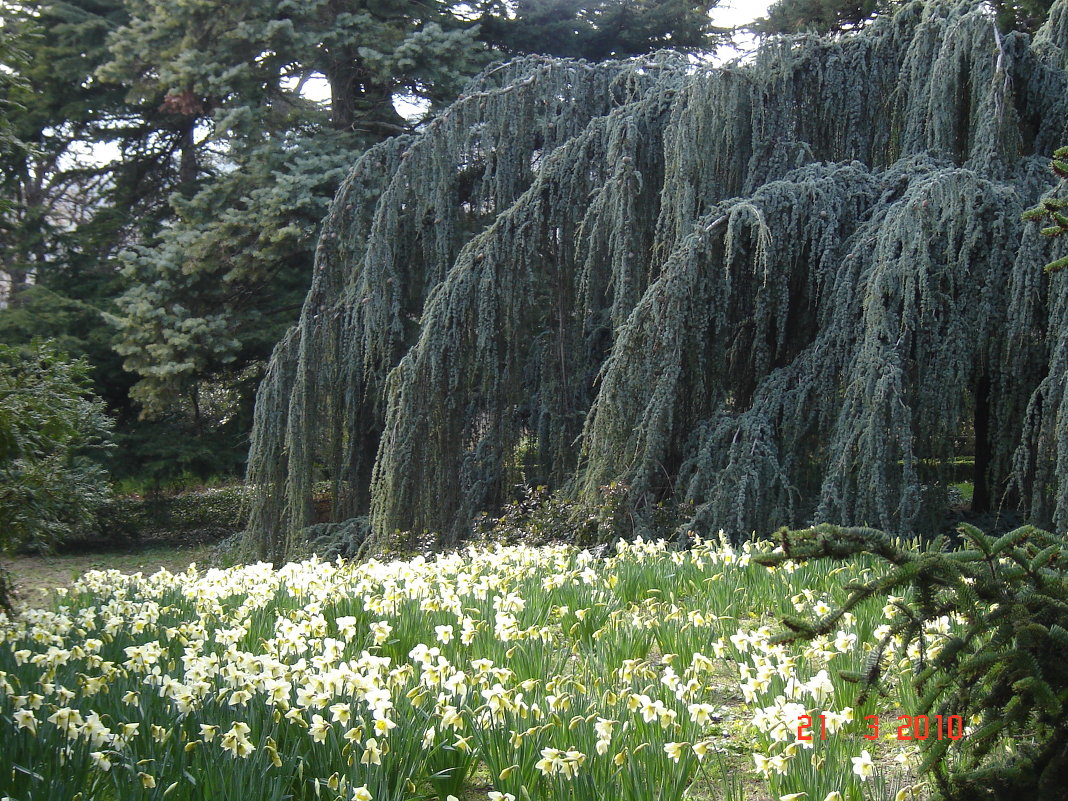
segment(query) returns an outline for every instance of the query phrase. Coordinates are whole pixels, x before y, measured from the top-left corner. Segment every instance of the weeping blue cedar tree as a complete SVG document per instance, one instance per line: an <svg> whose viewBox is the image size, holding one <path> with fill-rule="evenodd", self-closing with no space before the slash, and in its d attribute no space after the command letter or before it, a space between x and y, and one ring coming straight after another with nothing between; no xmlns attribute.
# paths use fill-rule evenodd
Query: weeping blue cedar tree
<svg viewBox="0 0 1068 801"><path fill-rule="evenodd" d="M331 481L334 520L369 514L372 537L429 529L450 543L465 535L476 512L505 503L517 479L561 489L592 505L607 484L624 485L639 529L661 500L684 502L695 510L682 530L723 528L734 535L823 521L869 524L897 533L939 526L947 509L953 461L974 455L975 510L1007 504L1040 521L1068 527L1068 290L1040 270L1060 246L1020 220L1053 184L1045 164L1060 138L1068 105L1068 5L1059 1L1036 36L998 32L992 12L973 3L914 3L847 36L783 38L764 43L752 63L700 69L670 52L602 65L532 57L489 69L422 133L377 144L356 163L334 201L318 245L313 283L298 322L278 345L259 392L248 475L257 492L247 544L263 557L284 558L313 517L313 482Z"/></svg>
<svg viewBox="0 0 1068 801"><path fill-rule="evenodd" d="M839 33L861 27L878 15L886 15L907 4L910 0L777 0L768 6L766 16L755 20L748 28L760 35L792 34L805 32L822 33ZM988 0L989 7L993 9L997 23L1004 30L1020 30L1034 33L1045 21L1054 0Z"/></svg>

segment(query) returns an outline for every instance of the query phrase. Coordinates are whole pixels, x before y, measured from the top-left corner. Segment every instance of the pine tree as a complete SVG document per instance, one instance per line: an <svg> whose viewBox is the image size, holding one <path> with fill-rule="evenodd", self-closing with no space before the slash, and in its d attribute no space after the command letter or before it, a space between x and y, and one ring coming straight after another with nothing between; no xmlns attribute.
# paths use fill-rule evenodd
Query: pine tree
<svg viewBox="0 0 1068 801"><path fill-rule="evenodd" d="M895 5L894 0L779 0L768 7L766 17L756 19L751 27L756 32L763 35L776 34L817 33L823 34L854 29L869 21L875 14L886 14Z"/></svg>
<svg viewBox="0 0 1068 801"><path fill-rule="evenodd" d="M129 87L130 101L157 104L183 126L181 181L170 201L173 221L128 250L121 258L131 285L121 299L119 351L140 379L133 394L150 414L161 413L183 398L192 398L194 418L204 416L199 397L214 387L232 395L249 366L263 360L292 319L306 291L316 228L336 187L355 154L406 126L392 106L393 94L426 86L425 94L458 92L458 77L477 68L478 49L470 26L450 25L436 5L419 21L398 4L251 1L238 3L203 2L179 6L127 1L132 19L109 38L110 61L99 74ZM321 106L300 94L305 80L324 75L331 91L330 103Z"/></svg>
<svg viewBox="0 0 1068 801"><path fill-rule="evenodd" d="M591 503L613 481L625 486L639 522L663 498L694 503L693 527L742 533L816 521L867 523L900 533L931 527L944 516L954 458L973 454L977 502L1019 506L1035 518L1068 526L1067 418L1068 294L1041 277L1051 245L1019 219L1052 184L1044 163L1060 138L1066 109L1068 15L1062 2L1036 37L998 33L990 12L967 4L914 4L847 37L772 41L750 65L695 70L685 58L661 56L601 65L528 58L488 72L422 133L373 147L347 177L323 226L313 284L298 323L278 345L259 394L248 478L259 490L249 537L255 551L281 559L310 521L312 485L332 481L336 520L368 513L375 534L430 529L450 541L465 534L475 513L506 502L517 479L564 489Z"/></svg>
<svg viewBox="0 0 1068 801"><path fill-rule="evenodd" d="M97 71L108 58L108 35L128 20L123 0L42 0L0 6L0 19L23 55L11 68L21 87L17 105L4 114L14 136L27 146L0 153L0 185L9 205L0 211L0 269L12 277L13 288L0 315L0 342L23 346L40 337L58 340L65 353L90 361L94 392L103 398L117 425L116 439L122 443L110 465L124 475L149 473L157 478L207 464L207 471L221 470L228 452L235 454L229 469L241 469L243 442L225 449L220 430L211 430L211 442L198 441L187 417L171 408L163 421L137 421L139 410L128 395L135 379L123 370L121 358L114 352L115 330L104 318L127 283L116 267L117 252L158 228L169 212L168 198L181 181L182 131L180 122L157 102L127 99L126 87L97 77Z"/></svg>
<svg viewBox="0 0 1068 801"><path fill-rule="evenodd" d="M19 45L18 33L13 30L13 21L0 19L0 30L4 35L0 42L0 122L0 157L5 158L24 151L25 145L17 138L10 120L11 115L24 108L22 104L28 87L20 75L26 59L26 55ZM10 201L5 198L0 198L0 212L10 207Z"/></svg>
<svg viewBox="0 0 1068 801"><path fill-rule="evenodd" d="M415 129L394 108L397 98L422 100L430 116L456 97L465 82L493 59L498 47L523 50L549 44L548 21L531 26L523 6L511 21L493 4L475 14L445 2L426 3L415 13L409 3L388 3L255 0L237 3L202 2L178 6L130 1L131 20L108 39L112 58L99 74L131 87L130 101L158 104L187 127L182 146L182 182L171 202L174 221L128 250L121 259L131 285L121 299L119 351L140 380L132 392L149 414L161 413L183 399L221 389L230 396L252 376L296 315L310 279L317 228L344 174L361 151L386 138ZM615 51L636 52L674 41L692 47L707 42L709 4L604 2L594 7L571 6L572 17L582 17L572 49L587 57ZM308 101L300 92L306 80L324 79L330 100L322 106ZM629 13L636 25L622 25Z"/></svg>
<svg viewBox="0 0 1068 801"><path fill-rule="evenodd" d="M665 48L681 51L707 51L716 38L713 34L722 34L711 26L710 13L719 0L519 0L502 9L500 4L487 3L479 18L480 38L494 49L514 55L539 54L596 61L642 55Z"/></svg>
<svg viewBox="0 0 1068 801"><path fill-rule="evenodd" d="M1068 205L1068 200L1050 194L1043 198L1042 204L1023 213L1024 220L1047 223L1041 230L1042 236L1059 237L1068 232L1068 217L1064 213ZM1053 173L1063 180L1068 178L1068 147L1060 147L1053 155L1050 166ZM1054 272L1068 268L1068 257L1061 258L1045 266L1046 272Z"/></svg>

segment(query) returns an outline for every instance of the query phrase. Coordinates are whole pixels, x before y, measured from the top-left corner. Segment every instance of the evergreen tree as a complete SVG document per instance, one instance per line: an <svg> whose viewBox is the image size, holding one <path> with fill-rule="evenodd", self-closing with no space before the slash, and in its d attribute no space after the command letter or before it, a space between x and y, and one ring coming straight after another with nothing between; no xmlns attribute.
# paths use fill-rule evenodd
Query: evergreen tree
<svg viewBox="0 0 1068 801"><path fill-rule="evenodd" d="M116 294L115 274L106 261L121 240L137 231L130 218L149 228L158 221L160 209L173 184L174 137L163 118L150 107L127 104L123 87L99 80L95 72L108 56L105 46L108 33L126 19L121 0L78 0L63 2L49 1L0 6L5 29L11 29L21 42L24 58L15 72L26 88L19 109L7 118L15 133L29 148L0 160L0 181L13 202L11 212L1 220L0 260L4 269L16 276L16 284L24 284L27 275L57 291L74 293L83 301ZM101 158L101 145L120 151L117 158Z"/></svg>
<svg viewBox="0 0 1068 801"><path fill-rule="evenodd" d="M1000 27L1004 30L1017 30L1032 33L1036 32L1046 20L1055 0L990 0L992 6L995 10Z"/></svg>
<svg viewBox="0 0 1068 801"><path fill-rule="evenodd" d="M778 0L768 7L767 16L754 21L750 27L755 32L762 35L777 34L812 33L824 34L856 29L873 18L877 14L885 14L902 3L892 0Z"/></svg>
<svg viewBox="0 0 1068 801"><path fill-rule="evenodd" d="M128 2L132 19L109 38L112 59L99 74L130 87L130 101L158 104L184 125L182 181L170 202L174 220L121 257L130 287L121 299L119 351L140 380L133 393L149 413L162 412L181 399L191 399L194 419L204 416L200 396L213 387L238 396L243 371L265 357L293 316L307 287L316 227L353 154L406 127L391 103L398 91L448 95L478 56L472 30L448 24L442 9L432 5L427 17L415 19L399 4L267 2L168 4ZM323 106L301 96L303 82L315 75L326 76L331 101Z"/></svg>
<svg viewBox="0 0 1068 801"><path fill-rule="evenodd" d="M130 102L158 106L184 121L182 180L171 200L174 221L128 249L121 258L129 288L120 299L118 350L139 379L132 393L151 416L184 403L196 424L211 426L221 410L206 414L201 399L210 393L226 407L222 415L234 420L250 407L252 390L273 345L295 318L311 277L316 234L331 198L355 157L375 143L415 128L394 108L398 98L422 101L430 117L457 95L464 82L494 57L493 29L520 48L515 22L493 28L491 9L476 19L467 7L441 2L422 4L416 13L408 3L250 1L238 3L203 2L179 5L127 1L132 19L108 39L112 57L99 76L131 87ZM649 49L670 41L676 28L680 43L695 46L705 40L708 4L606 3L584 13L582 54ZM304 82L321 78L329 88L329 100L319 105L301 94ZM641 10L640 27L622 27L625 14ZM527 48L541 46L536 29L527 29ZM247 414L238 429L249 427Z"/></svg>
<svg viewBox="0 0 1068 801"><path fill-rule="evenodd" d="M994 538L967 524L958 530L961 547L951 549L941 537L922 550L902 547L880 531L823 526L803 531L780 531L781 544L775 553L758 555L753 561L770 567L817 558L847 559L864 552L884 564L870 579L849 583L847 600L814 621L791 616L783 620L786 630L774 639L777 644L832 634L845 616L867 600L878 597L899 610L873 648L861 673L842 673L842 678L863 684L858 704L878 690L879 677L895 651L919 654L912 678L917 700L910 713L931 717L957 715L971 722L966 748L950 756L951 739L933 736L918 743L920 757L917 772L931 778L942 801L1014 801L1022 797L1039 801L1059 801L1064 798L1064 777L1068 771L1068 718L1063 707L1068 696L1068 671L1063 654L1068 645L1068 567L1064 537L1025 526ZM940 642L930 642L930 626L949 617L961 627Z"/></svg>
<svg viewBox="0 0 1068 801"><path fill-rule="evenodd" d="M26 88L23 105L6 106L11 142L20 136L32 149L7 149L0 157L0 179L10 203L0 214L0 266L16 279L10 308L0 316L0 339L21 345L44 333L62 338L67 349L92 361L95 386L119 421L119 472L143 471L148 461L167 472L233 470L243 455L258 372L277 339L295 317L310 278L316 231L336 187L356 156L374 143L413 127L393 106L398 97L422 100L430 116L457 95L463 83L502 48L504 37L521 49L513 23L523 22L532 47L546 42L526 18L493 28L513 12L502 6L382 3L267 2L164 4L122 0L40 0L0 5L7 50L17 39L26 56L0 78ZM649 49L667 41L695 44L702 40L700 12L672 1L648 4L604 3L584 15L582 55ZM308 101L301 88L317 80L329 87L329 101ZM641 28L619 27L624 16L640 13Z"/></svg>
<svg viewBox="0 0 1068 801"><path fill-rule="evenodd" d="M298 323L278 345L259 393L248 478L259 492L249 536L258 553L281 559L310 521L312 483L332 480L337 519L368 513L375 534L431 529L450 541L465 534L475 513L505 503L517 479L565 489L592 504L612 481L626 488L639 526L661 498L692 502L691 527L742 533L816 521L870 523L898 533L938 527L946 512L956 458L973 456L976 510L1001 502L1068 527L1068 412L1068 292L1040 271L1056 246L1019 219L1053 183L1045 164L1060 138L1068 104L1068 7L1061 1L1037 36L998 33L991 11L973 4L913 4L848 36L773 40L748 65L696 70L686 58L663 56L600 64L530 58L488 71L423 132L372 147L346 178L323 227L312 286Z"/></svg>
<svg viewBox="0 0 1068 801"><path fill-rule="evenodd" d="M26 98L26 84L19 74L27 56L19 46L18 35L13 29L12 22L0 18L0 31L4 35L0 39L0 158L6 158L24 150L24 144L16 137L10 116L25 108L22 103ZM0 197L0 212L10 208L11 203L9 198Z"/></svg>
<svg viewBox="0 0 1068 801"><path fill-rule="evenodd" d="M18 106L7 118L15 135L29 147L0 154L0 184L11 203L0 214L0 268L14 277L14 288L0 317L0 342L22 346L41 336L58 340L66 353L89 360L95 393L101 396L117 423L116 439L123 446L115 450L111 464L120 474L143 474L148 460L156 462L151 474L180 472L197 464L214 471L223 438L215 430L210 444L197 440L182 410L167 410L166 419L152 422L137 421L139 410L128 395L134 382L114 350L115 330L105 320L126 283L114 264L119 249L156 229L169 213L167 198L180 183L183 133L181 122L155 102L128 101L125 86L99 79L96 72L109 57L106 39L129 18L121 0L44 1L0 6L0 18L20 44L23 57L12 72L25 88ZM237 437L230 437L235 455L243 445ZM240 468L240 457L232 457L230 469Z"/></svg>
<svg viewBox="0 0 1068 801"><path fill-rule="evenodd" d="M681 51L706 51L717 39L710 22L710 13L719 0L534 0L520 0L504 7L499 3L488 3L480 18L480 38L493 48L513 55L540 54L596 61L642 55L658 49L673 49Z"/></svg>
<svg viewBox="0 0 1068 801"><path fill-rule="evenodd" d="M836 33L856 29L878 15L886 15L906 4L907 0L778 0L769 6L766 16L755 21L750 27L757 34ZM1035 32L1046 19L1054 0L991 0L990 6L994 8L999 25L1004 31L1015 30Z"/></svg>
<svg viewBox="0 0 1068 801"><path fill-rule="evenodd" d="M1068 206L1068 199L1051 194L1044 197L1040 205L1025 212L1022 218L1029 221L1048 223L1040 230L1044 236L1059 237L1068 232L1068 215L1064 214ZM1068 178L1068 147L1061 147L1054 153L1050 168L1062 181L1061 189L1063 189L1063 180ZM1047 272L1054 272L1068 268L1068 255L1044 266Z"/></svg>

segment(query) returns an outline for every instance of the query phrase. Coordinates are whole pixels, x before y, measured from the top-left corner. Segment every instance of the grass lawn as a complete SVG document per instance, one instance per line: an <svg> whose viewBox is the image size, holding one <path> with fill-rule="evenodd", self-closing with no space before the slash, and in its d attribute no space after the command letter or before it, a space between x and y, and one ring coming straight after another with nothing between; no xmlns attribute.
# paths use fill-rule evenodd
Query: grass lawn
<svg viewBox="0 0 1068 801"><path fill-rule="evenodd" d="M49 606L55 587L66 587L90 570L117 570L126 574L140 573L150 575L163 568L173 572L183 572L191 563L208 564L214 546L208 544L186 546L154 545L132 550L114 550L78 553L67 553L43 556L33 555L0 558L0 564L7 568L11 575L17 596L15 604L19 607Z"/></svg>

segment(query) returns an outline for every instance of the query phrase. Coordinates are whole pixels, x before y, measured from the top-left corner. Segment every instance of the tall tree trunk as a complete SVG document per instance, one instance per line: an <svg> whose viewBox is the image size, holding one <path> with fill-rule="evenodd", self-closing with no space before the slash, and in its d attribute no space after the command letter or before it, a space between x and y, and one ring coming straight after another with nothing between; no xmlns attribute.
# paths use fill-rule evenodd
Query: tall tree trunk
<svg viewBox="0 0 1068 801"><path fill-rule="evenodd" d="M331 119L334 128L338 130L350 130L355 120L355 108L356 104L358 63L355 59L350 60L338 59L331 66L326 75L330 87L331 99Z"/></svg>
<svg viewBox="0 0 1068 801"><path fill-rule="evenodd" d="M199 173L199 169L194 136L194 132L198 118L191 115L180 132L180 141L179 145L180 155L179 175L180 183L184 185L191 184L195 181Z"/></svg>
<svg viewBox="0 0 1068 801"><path fill-rule="evenodd" d="M393 105L392 87L385 83L376 82L368 69L356 58L338 58L331 66L326 75L331 91L331 112L332 124L335 129L368 133L374 141L405 131L405 121L397 112Z"/></svg>

